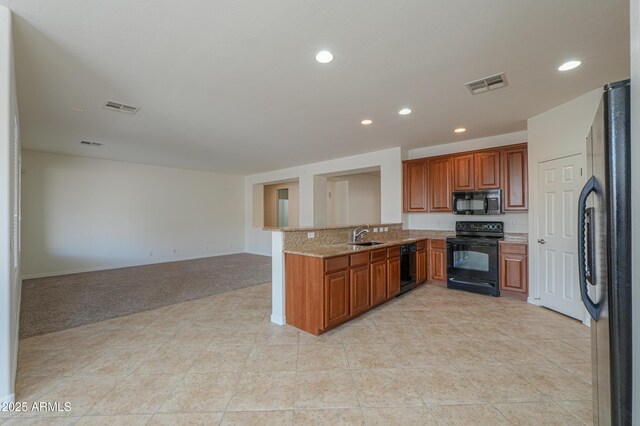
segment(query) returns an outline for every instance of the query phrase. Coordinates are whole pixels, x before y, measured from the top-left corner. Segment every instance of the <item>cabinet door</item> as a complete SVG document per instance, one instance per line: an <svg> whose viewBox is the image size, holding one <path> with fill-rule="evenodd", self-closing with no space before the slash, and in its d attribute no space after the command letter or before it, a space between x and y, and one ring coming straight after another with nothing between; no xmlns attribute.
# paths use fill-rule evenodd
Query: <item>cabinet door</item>
<svg viewBox="0 0 640 426"><path fill-rule="evenodd" d="M388 298L392 298L398 294L400 290L400 257L395 257L397 258L392 258L387 261L387 271L388 275L387 284L388 284L387 291Z"/></svg>
<svg viewBox="0 0 640 426"><path fill-rule="evenodd" d="M475 182L474 184L475 175L474 166L475 162L473 153L454 157L453 162L453 187L455 191L467 191L475 189Z"/></svg>
<svg viewBox="0 0 640 426"><path fill-rule="evenodd" d="M325 298L324 302L325 306L325 314L324 323L326 328L339 324L345 321L349 318L349 295L350 291L349 284L349 276L347 270L342 270L325 276Z"/></svg>
<svg viewBox="0 0 640 426"><path fill-rule="evenodd" d="M520 254L500 254L500 289L502 290L524 294L524 295L528 294L528 273L527 256Z"/></svg>
<svg viewBox="0 0 640 426"><path fill-rule="evenodd" d="M415 161L404 163L403 187L403 203L405 212L424 212L428 211L427 196L427 160Z"/></svg>
<svg viewBox="0 0 640 426"><path fill-rule="evenodd" d="M416 269L416 280L418 284L425 282L427 278L427 265L426 250L418 250L416 256L417 256Z"/></svg>
<svg viewBox="0 0 640 426"><path fill-rule="evenodd" d="M528 181L527 146L504 150L502 156L502 171L503 193L503 211L524 211L528 210Z"/></svg>
<svg viewBox="0 0 640 426"><path fill-rule="evenodd" d="M386 259L381 261L370 264L371 282L371 306L379 304L387 300L387 263Z"/></svg>
<svg viewBox="0 0 640 426"><path fill-rule="evenodd" d="M353 316L368 310L370 306L370 292L369 269L369 264L355 268L350 269L350 315Z"/></svg>
<svg viewBox="0 0 640 426"><path fill-rule="evenodd" d="M433 212L452 211L452 157L446 157L444 158L438 158L429 160L428 165L428 175L429 211Z"/></svg>
<svg viewBox="0 0 640 426"><path fill-rule="evenodd" d="M429 269L429 279L433 281L446 281L446 250L438 248L433 248L430 250Z"/></svg>
<svg viewBox="0 0 640 426"><path fill-rule="evenodd" d="M475 188L479 190L484 189L500 189L500 151L488 151L486 152L482 152L475 154Z"/></svg>

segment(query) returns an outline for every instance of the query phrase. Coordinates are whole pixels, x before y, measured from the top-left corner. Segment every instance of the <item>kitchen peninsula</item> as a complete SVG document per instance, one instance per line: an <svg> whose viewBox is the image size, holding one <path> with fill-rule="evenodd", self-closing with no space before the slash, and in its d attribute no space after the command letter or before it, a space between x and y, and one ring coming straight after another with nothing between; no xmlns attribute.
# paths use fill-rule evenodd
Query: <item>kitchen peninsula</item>
<svg viewBox="0 0 640 426"><path fill-rule="evenodd" d="M274 259L273 310L272 321L281 324L285 323L315 335L319 335L364 313L399 295L401 291L401 283L412 279L412 286L421 285L428 281L434 284L446 285L447 275L446 238L454 236L455 231L403 230L401 224L377 224L358 227L298 228L271 229L274 235ZM357 229L366 229L356 241L354 237ZM521 235L508 234L505 239L521 239Z"/></svg>

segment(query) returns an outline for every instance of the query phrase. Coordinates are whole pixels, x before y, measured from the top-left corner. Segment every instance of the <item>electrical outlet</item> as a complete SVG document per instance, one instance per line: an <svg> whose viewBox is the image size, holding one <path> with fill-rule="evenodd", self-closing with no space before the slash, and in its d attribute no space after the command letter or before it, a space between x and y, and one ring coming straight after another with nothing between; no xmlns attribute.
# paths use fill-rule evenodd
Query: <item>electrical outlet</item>
<svg viewBox="0 0 640 426"><path fill-rule="evenodd" d="M307 235L308 239L312 239L315 238L315 232L308 232Z"/></svg>
<svg viewBox="0 0 640 426"><path fill-rule="evenodd" d="M176 248L172 249L172 253L174 254L178 251L175 249Z"/></svg>
<svg viewBox="0 0 640 426"><path fill-rule="evenodd" d="M205 251L209 251L209 246L206 246L205 249Z"/></svg>
<svg viewBox="0 0 640 426"><path fill-rule="evenodd" d="M384 232L388 232L389 228L388 227L384 227Z"/></svg>
<svg viewBox="0 0 640 426"><path fill-rule="evenodd" d="M153 251L151 251L153 250L149 251L149 256L153 256Z"/></svg>

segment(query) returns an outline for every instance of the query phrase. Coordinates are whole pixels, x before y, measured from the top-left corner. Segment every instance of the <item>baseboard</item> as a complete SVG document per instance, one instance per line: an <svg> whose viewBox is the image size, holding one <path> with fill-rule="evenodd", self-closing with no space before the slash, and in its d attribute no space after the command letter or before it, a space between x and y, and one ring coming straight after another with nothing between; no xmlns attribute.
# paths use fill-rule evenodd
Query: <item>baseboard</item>
<svg viewBox="0 0 640 426"><path fill-rule="evenodd" d="M277 316L272 314L271 317L271 322L272 322L279 325L284 325L286 324L286 320L284 316Z"/></svg>
<svg viewBox="0 0 640 426"><path fill-rule="evenodd" d="M0 398L0 404L11 403L15 402L15 394L11 394L4 397Z"/></svg>
<svg viewBox="0 0 640 426"><path fill-rule="evenodd" d="M527 299L528 304L529 303L538 306L540 306L540 301L541 300L529 297Z"/></svg>
<svg viewBox="0 0 640 426"><path fill-rule="evenodd" d="M158 264L176 262L190 260L202 259L212 257L216 257L220 256L246 253L243 251L234 251L230 252L212 253L204 255L188 256L179 258L163 259L150 262L136 262L114 265L100 267L84 268L54 272L36 274L22 275L21 279L25 280L28 279L41 278L65 275L89 272L96 272L130 267L151 265Z"/></svg>

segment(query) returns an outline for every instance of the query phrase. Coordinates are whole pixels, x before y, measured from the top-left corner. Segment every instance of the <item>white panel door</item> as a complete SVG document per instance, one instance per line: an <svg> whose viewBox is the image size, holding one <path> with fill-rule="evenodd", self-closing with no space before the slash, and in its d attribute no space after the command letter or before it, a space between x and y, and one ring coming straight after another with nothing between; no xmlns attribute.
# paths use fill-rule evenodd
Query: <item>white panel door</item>
<svg viewBox="0 0 640 426"><path fill-rule="evenodd" d="M540 196L540 203L534 208L538 218L537 240L538 260L538 279L540 287L540 301L541 305L580 320L584 319L584 310L580 294L578 276L577 206L579 194L584 182L583 172L584 162L583 153L571 156L540 163L538 167L538 192Z"/></svg>

